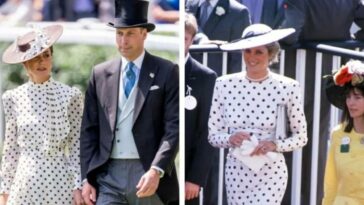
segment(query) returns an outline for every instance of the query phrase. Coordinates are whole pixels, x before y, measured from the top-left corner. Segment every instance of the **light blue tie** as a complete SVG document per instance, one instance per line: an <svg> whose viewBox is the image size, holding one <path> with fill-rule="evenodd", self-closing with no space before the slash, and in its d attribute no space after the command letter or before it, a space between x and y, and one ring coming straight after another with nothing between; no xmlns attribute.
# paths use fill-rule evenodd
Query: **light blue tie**
<svg viewBox="0 0 364 205"><path fill-rule="evenodd" d="M129 97L130 93L131 92L136 80L136 75L134 71L133 72L133 67L135 66L133 62L129 62L126 67L126 72L125 79L124 77L125 83L124 92L127 98Z"/></svg>

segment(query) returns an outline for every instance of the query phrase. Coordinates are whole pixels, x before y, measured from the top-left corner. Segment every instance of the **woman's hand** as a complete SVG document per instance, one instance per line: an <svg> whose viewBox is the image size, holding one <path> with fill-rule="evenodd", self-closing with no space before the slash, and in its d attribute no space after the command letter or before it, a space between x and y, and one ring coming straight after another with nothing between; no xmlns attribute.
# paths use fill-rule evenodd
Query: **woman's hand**
<svg viewBox="0 0 364 205"><path fill-rule="evenodd" d="M240 131L238 132L237 132L231 135L229 139L229 143L233 146L231 147L239 147L242 143L244 140L248 140L250 139L250 135L249 134L245 132Z"/></svg>
<svg viewBox="0 0 364 205"><path fill-rule="evenodd" d="M81 190L76 189L76 190L73 191L73 205L83 205L85 204L83 198L82 199L82 194Z"/></svg>
<svg viewBox="0 0 364 205"><path fill-rule="evenodd" d="M268 152L274 152L276 149L276 144L274 142L270 141L260 141L259 143L251 154L251 156L256 155L264 155Z"/></svg>
<svg viewBox="0 0 364 205"><path fill-rule="evenodd" d="M0 205L6 205L7 204L8 194L1 194L0 197Z"/></svg>

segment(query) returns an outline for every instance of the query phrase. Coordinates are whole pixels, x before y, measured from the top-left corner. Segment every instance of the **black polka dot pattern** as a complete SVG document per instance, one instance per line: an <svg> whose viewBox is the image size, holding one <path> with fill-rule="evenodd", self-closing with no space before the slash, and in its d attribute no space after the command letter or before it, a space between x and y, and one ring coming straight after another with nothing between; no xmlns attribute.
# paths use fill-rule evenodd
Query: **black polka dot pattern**
<svg viewBox="0 0 364 205"><path fill-rule="evenodd" d="M228 200L228 205L280 205L287 186L288 175L287 168L283 154L279 154L275 161L270 164L263 167L259 173L255 173L239 161L228 154L225 170L225 181Z"/></svg>
<svg viewBox="0 0 364 205"><path fill-rule="evenodd" d="M1 174L2 180L0 193L9 193L8 204L63 204L68 205L72 203L72 193L74 189L80 189L81 185L79 149L79 142L80 128L83 106L83 101L81 93L78 89L70 87L55 81L51 79L41 84L36 84L29 82L13 90L8 91L3 94L3 103L5 115L6 127L3 154L1 168Z"/></svg>
<svg viewBox="0 0 364 205"><path fill-rule="evenodd" d="M235 131L245 131L257 137L258 140L273 140L277 146L277 152L284 152L291 151L304 146L307 142L306 120L304 114L301 96L301 91L297 81L277 74L271 73L268 79L261 82L253 82L245 78L245 72L223 76L217 79L214 92L209 121L209 143L216 147L225 148L230 148L229 137ZM287 175L286 166L283 155L279 153L277 159L270 163L264 166L260 172L255 173L239 161L229 154L227 158L225 174L228 197L229 204L268 204L272 205L280 203L286 188L287 180ZM289 124L292 134L284 139L275 139L275 132L277 117L277 108L280 103L286 105Z"/></svg>

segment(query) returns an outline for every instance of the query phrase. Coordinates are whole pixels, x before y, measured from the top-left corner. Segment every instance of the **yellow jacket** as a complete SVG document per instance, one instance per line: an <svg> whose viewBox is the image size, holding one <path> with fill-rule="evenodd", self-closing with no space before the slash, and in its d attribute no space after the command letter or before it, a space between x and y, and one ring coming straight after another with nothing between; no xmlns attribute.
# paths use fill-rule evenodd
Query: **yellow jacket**
<svg viewBox="0 0 364 205"><path fill-rule="evenodd" d="M344 132L344 126L341 124L334 129L332 134L331 143L326 164L324 183L324 196L322 205L364 205L364 134L357 133L353 130L349 133ZM349 141L349 148L348 152L341 150L343 141Z"/></svg>

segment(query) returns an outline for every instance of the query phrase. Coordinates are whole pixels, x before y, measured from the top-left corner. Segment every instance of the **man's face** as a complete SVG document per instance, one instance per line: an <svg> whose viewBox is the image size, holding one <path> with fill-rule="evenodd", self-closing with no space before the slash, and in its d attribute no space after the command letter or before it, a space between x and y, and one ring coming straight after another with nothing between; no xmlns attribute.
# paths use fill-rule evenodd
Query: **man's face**
<svg viewBox="0 0 364 205"><path fill-rule="evenodd" d="M147 34L147 30L144 28L137 27L135 28L118 28L116 31L116 41L118 48L118 49L122 56L126 58L127 60L132 61L134 60L143 52L144 48L144 41L146 38Z"/></svg>
<svg viewBox="0 0 364 205"><path fill-rule="evenodd" d="M189 48L192 44L193 42L193 35L185 29L185 56L187 55Z"/></svg>

